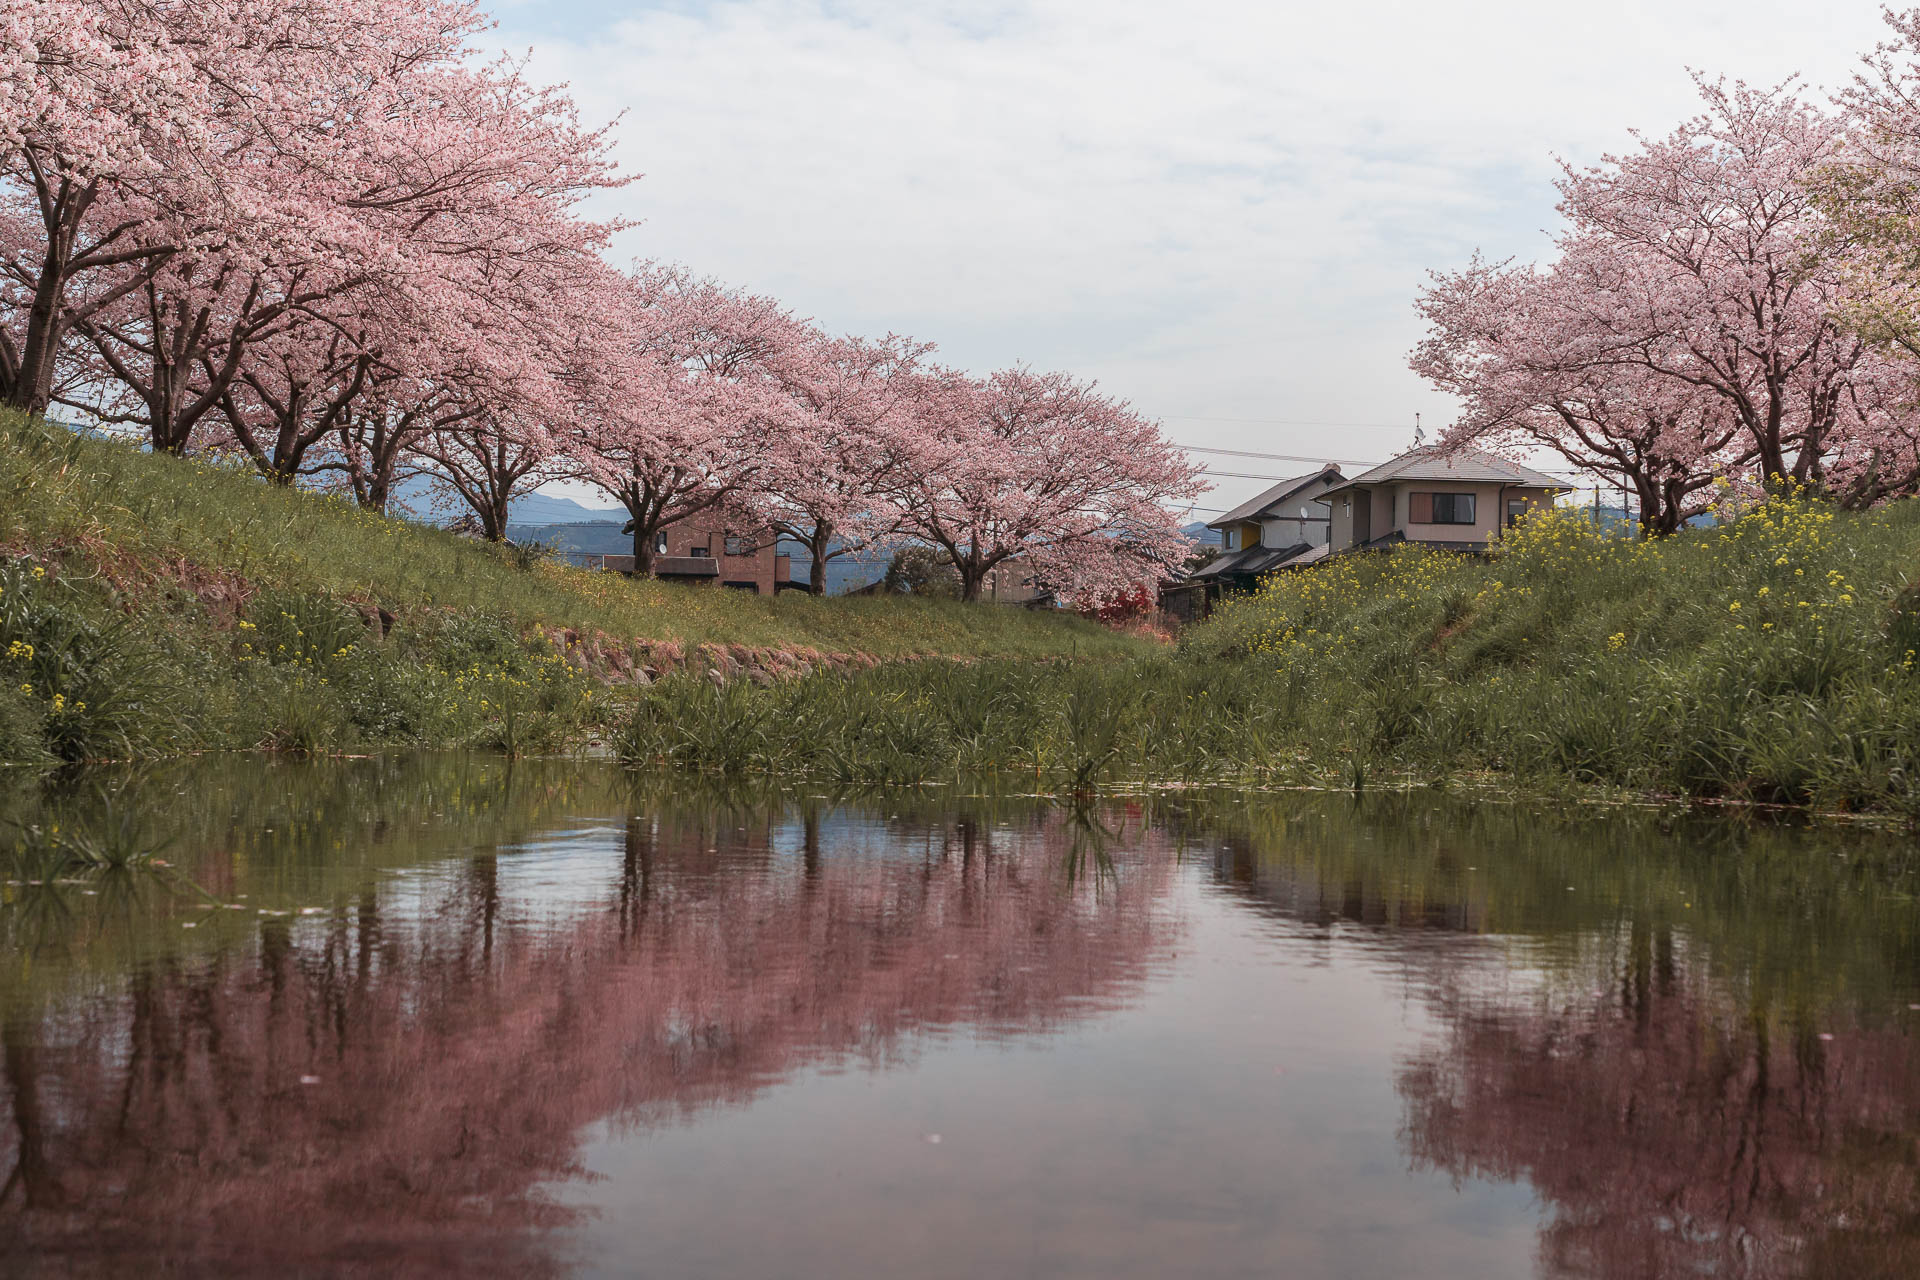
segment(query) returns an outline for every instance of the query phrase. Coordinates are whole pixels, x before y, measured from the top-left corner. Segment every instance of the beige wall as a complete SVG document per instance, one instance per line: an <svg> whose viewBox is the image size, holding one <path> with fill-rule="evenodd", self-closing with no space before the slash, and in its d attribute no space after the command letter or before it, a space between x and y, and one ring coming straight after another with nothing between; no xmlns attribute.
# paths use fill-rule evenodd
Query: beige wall
<svg viewBox="0 0 1920 1280"><path fill-rule="evenodd" d="M1328 502L1330 510L1330 543L1335 550L1352 546L1352 517L1348 509L1351 494L1334 495Z"/></svg>
<svg viewBox="0 0 1920 1280"><path fill-rule="evenodd" d="M1300 505L1306 505L1316 518L1302 520L1296 515L1291 518L1276 518L1262 521L1262 545L1277 548L1291 546L1303 542L1313 545L1321 545L1328 538L1327 504L1316 501L1310 501Z"/></svg>
<svg viewBox="0 0 1920 1280"><path fill-rule="evenodd" d="M1537 505L1552 505L1552 491L1486 482L1398 481L1385 485L1368 487L1372 490L1371 537L1376 539L1398 528L1409 541L1460 542L1490 542L1504 522L1504 503L1507 498L1524 498ZM1476 521L1471 525L1410 523L1411 493L1416 492L1470 492L1476 495ZM1344 494L1331 500L1332 545L1337 549L1352 546L1352 516L1343 511Z"/></svg>

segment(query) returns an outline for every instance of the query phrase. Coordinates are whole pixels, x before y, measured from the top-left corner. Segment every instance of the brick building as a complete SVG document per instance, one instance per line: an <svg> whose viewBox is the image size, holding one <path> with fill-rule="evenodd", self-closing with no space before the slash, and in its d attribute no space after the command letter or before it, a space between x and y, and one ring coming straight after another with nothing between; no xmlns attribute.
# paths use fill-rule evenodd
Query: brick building
<svg viewBox="0 0 1920 1280"><path fill-rule="evenodd" d="M777 553L775 536L769 529L741 530L696 518L670 525L657 536L654 575L661 580L713 585L771 595L780 590L806 588L790 580L790 556ZM610 554L600 557L601 567L611 571L633 573L634 556Z"/></svg>

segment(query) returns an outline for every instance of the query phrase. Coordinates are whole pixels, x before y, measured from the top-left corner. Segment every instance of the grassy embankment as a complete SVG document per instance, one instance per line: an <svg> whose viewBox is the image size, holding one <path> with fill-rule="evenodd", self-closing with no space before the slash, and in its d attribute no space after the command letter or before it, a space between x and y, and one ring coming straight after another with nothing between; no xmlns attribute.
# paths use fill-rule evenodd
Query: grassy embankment
<svg viewBox="0 0 1920 1280"><path fill-rule="evenodd" d="M1649 543L1607 537L1573 514L1546 515L1511 535L1489 562L1406 546L1388 555L1347 557L1275 580L1186 633L1179 652L1100 664L1001 663L825 674L766 690L669 680L651 690L618 743L626 758L700 769L802 773L845 782L920 782L976 773L1020 774L1061 790L1117 781L1359 786L1472 779L1532 789L1598 788L1920 815L1920 592L1909 581L1920 561L1920 502L1852 516L1813 502L1775 500L1726 525Z"/></svg>
<svg viewBox="0 0 1920 1280"><path fill-rule="evenodd" d="M234 746L337 750L382 745L452 745L548 750L628 715L632 683L606 684L567 658L554 630L572 631L600 674L701 664L700 646L732 646L730 662L773 650L782 662L820 664L821 655L1127 658L1148 645L1076 619L984 606L902 599L814 599L798 592L767 599L736 592L653 583L525 560L453 535L365 513L333 498L267 488L247 474L151 455L12 416L0 416L0 762L119 758ZM395 619L383 637L374 606Z"/></svg>
<svg viewBox="0 0 1920 1280"><path fill-rule="evenodd" d="M624 759L678 769L805 778L831 784L925 783L987 774L1035 790L1081 790L1112 783L1204 782L1355 787L1471 779L1535 789L1590 787L1920 815L1920 502L1852 516L1809 502L1776 500L1727 525L1650 543L1611 539L1565 514L1531 523L1484 563L1409 547L1282 576L1187 633L1177 654L1064 618L934 602L751 597L516 562L494 550L316 497L14 421L0 425L0 760L81 759L251 745L322 749L394 744L548 750L608 727ZM576 629L591 648L664 669L699 643L962 659L816 671L763 688L744 679L717 688L690 667L645 689L584 674L551 638L554 627ZM376 603L398 618L387 637L365 619Z"/></svg>

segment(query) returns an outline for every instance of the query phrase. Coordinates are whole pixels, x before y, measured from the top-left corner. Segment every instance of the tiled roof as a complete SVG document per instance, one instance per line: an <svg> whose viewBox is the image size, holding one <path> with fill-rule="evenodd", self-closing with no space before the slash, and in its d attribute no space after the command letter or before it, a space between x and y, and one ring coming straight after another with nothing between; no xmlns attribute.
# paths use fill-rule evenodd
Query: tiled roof
<svg viewBox="0 0 1920 1280"><path fill-rule="evenodd" d="M1225 576L1251 576L1292 562L1298 557L1309 554L1316 549L1303 542L1280 548L1258 546L1221 556L1188 576L1190 580L1210 579Z"/></svg>
<svg viewBox="0 0 1920 1280"><path fill-rule="evenodd" d="M1226 571L1248 553L1242 550L1227 553L1218 557L1188 576L1195 579L1218 576Z"/></svg>
<svg viewBox="0 0 1920 1280"><path fill-rule="evenodd" d="M1245 574L1257 574L1277 567L1310 549L1310 544L1302 542L1282 548L1256 548L1242 565L1236 567L1235 572Z"/></svg>
<svg viewBox="0 0 1920 1280"><path fill-rule="evenodd" d="M1319 470L1284 480L1212 521L1207 522L1209 526L1216 528L1241 521L1254 519L1266 510L1325 476L1336 481L1342 478L1339 466L1330 464Z"/></svg>
<svg viewBox="0 0 1920 1280"><path fill-rule="evenodd" d="M1346 481L1341 488L1400 480L1427 480L1461 482L1491 482L1514 485L1560 489L1569 488L1564 482L1509 460L1472 450L1443 453L1436 445L1412 450Z"/></svg>

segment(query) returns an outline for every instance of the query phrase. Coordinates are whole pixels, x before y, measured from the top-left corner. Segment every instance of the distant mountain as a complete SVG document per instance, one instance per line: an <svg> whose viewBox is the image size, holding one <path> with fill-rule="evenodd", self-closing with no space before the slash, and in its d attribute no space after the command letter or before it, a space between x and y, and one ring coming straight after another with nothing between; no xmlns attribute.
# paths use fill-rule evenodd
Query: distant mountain
<svg viewBox="0 0 1920 1280"><path fill-rule="evenodd" d="M1182 532L1202 545L1212 545L1217 546L1222 544L1222 535L1202 522L1195 521L1182 527Z"/></svg>
<svg viewBox="0 0 1920 1280"><path fill-rule="evenodd" d="M612 522L616 528L628 519L627 511L617 507L598 508L588 507L574 500L535 492L514 500L510 505L510 524L556 524L563 523Z"/></svg>
<svg viewBox="0 0 1920 1280"><path fill-rule="evenodd" d="M592 508L571 499L535 492L513 500L510 504L510 524L536 526L611 521L616 531L629 518L622 508ZM460 512L452 509L435 509L435 487L427 477L412 477L395 486L393 497L395 513L435 524L445 524Z"/></svg>
<svg viewBox="0 0 1920 1280"><path fill-rule="evenodd" d="M620 520L575 521L570 520L542 523L516 521L508 525L508 537L517 544L539 543L559 551L595 554L632 554L632 535L621 532L626 518L622 511ZM515 504L514 511L521 509Z"/></svg>

